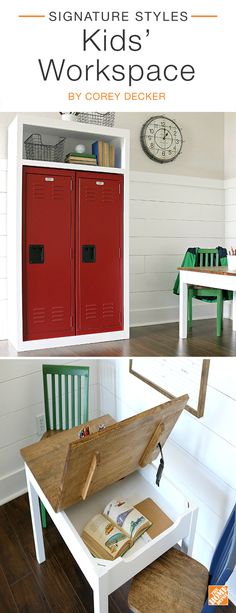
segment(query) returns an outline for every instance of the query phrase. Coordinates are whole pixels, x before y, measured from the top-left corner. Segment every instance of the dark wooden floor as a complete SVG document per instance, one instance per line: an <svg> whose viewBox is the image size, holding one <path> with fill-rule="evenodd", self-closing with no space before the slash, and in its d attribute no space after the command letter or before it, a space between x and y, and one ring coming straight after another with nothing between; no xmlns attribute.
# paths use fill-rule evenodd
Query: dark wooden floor
<svg viewBox="0 0 236 613"><path fill-rule="evenodd" d="M232 320L224 320L224 327L222 337L216 337L216 319L202 320L194 321L192 330L188 338L183 340L178 338L178 324L174 323L150 326L146 326L131 328L131 336L129 340L74 346L17 353L7 341L0 341L0 357L19 356L27 357L48 356L62 357L71 356L111 357L130 356L236 356L236 332L232 332Z"/></svg>
<svg viewBox="0 0 236 613"><path fill-rule="evenodd" d="M40 566L35 559L35 555L27 497L25 495L0 507L0 613L47 613L51 612L76 613L93 613L93 601L91 589L53 524L49 519L48 527L44 532L47 561ZM109 613L128 613L127 598L129 587L129 583L112 594L109 601ZM221 607L221 612L236 613L236 607L231 604L227 607Z"/></svg>
<svg viewBox="0 0 236 613"><path fill-rule="evenodd" d="M48 526L44 533L47 561L40 565L36 561L31 527L31 523L26 494L0 508L0 613L41 613L55 612L72 613L93 613L93 599L92 590L81 572L53 524L49 521ZM109 613L128 613L127 598L129 585L127 584L110 596Z"/></svg>

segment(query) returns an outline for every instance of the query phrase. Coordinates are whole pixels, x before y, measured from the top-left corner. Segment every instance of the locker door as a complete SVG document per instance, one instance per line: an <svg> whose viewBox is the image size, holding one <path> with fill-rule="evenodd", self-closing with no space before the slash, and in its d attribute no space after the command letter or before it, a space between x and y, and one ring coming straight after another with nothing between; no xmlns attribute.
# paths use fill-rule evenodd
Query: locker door
<svg viewBox="0 0 236 613"><path fill-rule="evenodd" d="M76 212L76 226L77 246L76 259L77 263L76 286L76 333L88 333L117 330L122 329L123 325L123 225L123 176L119 175L88 173L78 173L77 181Z"/></svg>
<svg viewBox="0 0 236 613"><path fill-rule="evenodd" d="M74 263L73 259L74 237L74 173L63 171L25 167L24 171L23 184L23 339L27 340L65 336L74 334Z"/></svg>

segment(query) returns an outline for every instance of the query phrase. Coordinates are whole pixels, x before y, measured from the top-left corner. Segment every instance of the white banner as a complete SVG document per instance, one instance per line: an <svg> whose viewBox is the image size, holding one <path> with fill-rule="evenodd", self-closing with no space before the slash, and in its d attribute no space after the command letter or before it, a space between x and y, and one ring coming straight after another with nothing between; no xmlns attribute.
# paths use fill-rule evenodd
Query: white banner
<svg viewBox="0 0 236 613"><path fill-rule="evenodd" d="M0 40L1 78L0 111L52 111L59 108L65 111L73 110L166 111L235 111L236 101L234 78L234 26L236 14L235 2L219 0L196 0L190 3L175 0L158 3L154 0L139 4L113 1L98 3L94 0L86 2L42 0L12 0L1 8Z"/></svg>

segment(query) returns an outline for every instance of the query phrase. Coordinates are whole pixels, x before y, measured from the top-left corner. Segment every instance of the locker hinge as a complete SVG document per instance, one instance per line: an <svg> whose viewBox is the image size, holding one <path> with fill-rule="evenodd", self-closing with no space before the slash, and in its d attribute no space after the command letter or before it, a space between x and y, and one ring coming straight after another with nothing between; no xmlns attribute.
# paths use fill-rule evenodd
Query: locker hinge
<svg viewBox="0 0 236 613"><path fill-rule="evenodd" d="M70 259L72 262L73 258L73 249L71 246L70 251Z"/></svg>
<svg viewBox="0 0 236 613"><path fill-rule="evenodd" d="M121 257L121 248L119 248L118 253L119 260Z"/></svg>
<svg viewBox="0 0 236 613"><path fill-rule="evenodd" d="M119 183L119 196L121 192L121 185Z"/></svg>
<svg viewBox="0 0 236 613"><path fill-rule="evenodd" d="M73 191L73 180L71 177L70 182L70 191Z"/></svg>
<svg viewBox="0 0 236 613"><path fill-rule="evenodd" d="M70 325L72 328L73 324L73 315L70 315Z"/></svg>

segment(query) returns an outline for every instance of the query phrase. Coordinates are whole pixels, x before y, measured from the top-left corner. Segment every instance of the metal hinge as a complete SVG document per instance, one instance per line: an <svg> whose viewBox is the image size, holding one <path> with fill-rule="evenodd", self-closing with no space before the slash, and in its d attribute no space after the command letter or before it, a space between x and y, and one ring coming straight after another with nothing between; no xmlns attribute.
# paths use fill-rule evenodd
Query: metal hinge
<svg viewBox="0 0 236 613"><path fill-rule="evenodd" d="M121 248L119 248L118 253L119 260L121 257Z"/></svg>
<svg viewBox="0 0 236 613"><path fill-rule="evenodd" d="M119 196L121 192L121 185L119 183Z"/></svg>
<svg viewBox="0 0 236 613"><path fill-rule="evenodd" d="M73 191L73 180L71 177L70 182L70 191Z"/></svg>
<svg viewBox="0 0 236 613"><path fill-rule="evenodd" d="M73 260L73 249L74 248L70 247L70 260Z"/></svg>
<svg viewBox="0 0 236 613"><path fill-rule="evenodd" d="M73 324L73 315L70 315L70 325L72 328Z"/></svg>

